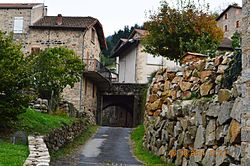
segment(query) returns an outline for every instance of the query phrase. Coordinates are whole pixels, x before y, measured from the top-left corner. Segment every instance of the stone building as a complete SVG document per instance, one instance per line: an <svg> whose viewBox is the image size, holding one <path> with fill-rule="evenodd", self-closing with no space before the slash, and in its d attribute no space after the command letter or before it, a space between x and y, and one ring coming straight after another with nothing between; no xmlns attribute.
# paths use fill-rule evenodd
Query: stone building
<svg viewBox="0 0 250 166"><path fill-rule="evenodd" d="M168 67L171 68L175 67L175 63L172 61L167 60L163 57L159 56L160 57L156 57L143 51L144 48L140 42L141 38L146 35L147 31L139 29L134 29L134 30L130 35L128 39L120 39L120 40L116 45L113 50L113 52L112 57L116 57L118 73L119 75L119 82L124 83L147 83L149 78L150 78L151 73L152 73L164 67Z"/></svg>
<svg viewBox="0 0 250 166"><path fill-rule="evenodd" d="M31 25L41 18L47 15L47 10L46 5L45 7L43 3L22 3L18 4L10 3L0 3L0 31L8 33L13 32L13 36L17 41L24 42L25 40L28 36L29 26Z"/></svg>
<svg viewBox="0 0 250 166"><path fill-rule="evenodd" d="M60 14L57 16L46 16L46 7L42 4L0 4L0 17L9 17L6 19L0 19L0 30L8 32L14 32L14 35L18 33L22 42L24 54L28 54L39 51L42 49L62 46L74 50L79 57L86 63L85 71L83 77L80 82L75 84L74 88L67 87L64 89L63 98L70 102L72 102L77 109L81 111L84 110L90 110L95 113L97 106L97 93L98 89L109 87L111 74L99 61L101 51L107 47L103 30L101 23L96 18L90 17L65 17Z"/></svg>
<svg viewBox="0 0 250 166"><path fill-rule="evenodd" d="M241 7L237 5L230 5L216 18L217 24L223 31L224 33L224 38L219 48L221 50L232 50L231 42L231 38L235 32L241 33L242 15L242 7Z"/></svg>
<svg viewBox="0 0 250 166"><path fill-rule="evenodd" d="M240 34L241 30L242 16L242 7L235 5L229 5L216 19L218 25L224 32L224 37L226 37L230 39L235 32L239 32Z"/></svg>

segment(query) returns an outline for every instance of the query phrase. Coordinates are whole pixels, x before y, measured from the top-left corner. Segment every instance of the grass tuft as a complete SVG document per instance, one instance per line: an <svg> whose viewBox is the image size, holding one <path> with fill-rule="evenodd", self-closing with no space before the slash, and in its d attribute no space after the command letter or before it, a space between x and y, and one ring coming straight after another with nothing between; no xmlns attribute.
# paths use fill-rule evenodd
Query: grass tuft
<svg viewBox="0 0 250 166"><path fill-rule="evenodd" d="M143 125L139 125L138 127L134 129L131 135L131 140L132 140L134 144L133 151L135 156L146 165L163 166L174 166L171 164L167 164L162 161L159 156L157 156L150 152L145 149L144 150L143 144L144 130L145 132L144 127Z"/></svg>

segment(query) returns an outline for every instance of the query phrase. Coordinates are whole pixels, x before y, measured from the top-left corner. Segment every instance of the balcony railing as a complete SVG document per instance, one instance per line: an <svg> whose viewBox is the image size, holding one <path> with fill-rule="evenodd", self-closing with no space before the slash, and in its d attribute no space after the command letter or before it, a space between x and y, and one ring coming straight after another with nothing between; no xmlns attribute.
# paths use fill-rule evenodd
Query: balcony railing
<svg viewBox="0 0 250 166"><path fill-rule="evenodd" d="M99 74L110 81L111 81L111 74L110 70L105 67L102 63L95 59L83 59L84 63L86 64L85 69L85 71L89 72L90 71L99 73Z"/></svg>

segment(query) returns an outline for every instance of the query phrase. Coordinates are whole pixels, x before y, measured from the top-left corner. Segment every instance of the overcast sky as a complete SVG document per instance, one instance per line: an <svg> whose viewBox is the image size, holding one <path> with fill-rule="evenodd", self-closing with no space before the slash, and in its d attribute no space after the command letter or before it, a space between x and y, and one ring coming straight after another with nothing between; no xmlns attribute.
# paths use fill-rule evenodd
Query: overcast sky
<svg viewBox="0 0 250 166"><path fill-rule="evenodd" d="M48 6L48 15L54 15L61 14L64 16L91 16L96 18L102 23L104 30L105 36L111 35L116 31L123 28L126 25L132 26L136 23L140 25L146 20L146 13L150 10L156 10L160 5L160 0L0 0L0 3L21 3L34 2L32 3L41 2L45 2L45 5ZM210 3L210 10L220 10L224 8L229 4L235 2L241 5L242 0L206 0L206 2ZM167 0L170 1L177 1L175 0Z"/></svg>

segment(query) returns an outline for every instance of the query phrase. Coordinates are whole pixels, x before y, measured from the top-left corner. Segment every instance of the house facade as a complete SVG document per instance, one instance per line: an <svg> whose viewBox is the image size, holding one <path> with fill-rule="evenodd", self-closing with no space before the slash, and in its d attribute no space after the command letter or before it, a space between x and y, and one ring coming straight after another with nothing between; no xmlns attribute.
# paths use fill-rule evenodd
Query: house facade
<svg viewBox="0 0 250 166"><path fill-rule="evenodd" d="M242 7L235 5L229 5L217 18L216 20L218 25L224 32L224 37L231 39L231 38L235 32L241 32L242 16Z"/></svg>
<svg viewBox="0 0 250 166"><path fill-rule="evenodd" d="M131 34L128 39L120 39L120 40L115 47L113 51L112 57L116 57L117 66L117 70L119 77L118 81L122 83L147 83L152 73L162 68L169 67L169 68L173 68L176 66L174 62L168 60L161 56L157 57L154 56L145 52L144 53L144 48L141 43L140 41L142 37L146 35L147 31L139 29L135 29Z"/></svg>
<svg viewBox="0 0 250 166"><path fill-rule="evenodd" d="M82 78L80 82L75 84L73 88L67 87L64 89L63 96L64 99L74 104L74 105L79 111L88 110L95 113L97 108L97 92L99 88L104 88L110 85L110 73L99 61L101 51L107 47L106 44L102 26L100 22L96 18L90 17L65 17L60 14L57 16L47 16L44 12L43 16L42 14L27 15L23 15L23 20L30 20L32 21L23 22L23 29L22 33L20 32L23 48L23 52L28 55L28 54L37 52L46 48L60 47L66 47L75 51L75 52L86 64L85 70ZM0 30L10 32L14 32L15 21L8 21L9 27L3 26L2 22L1 24ZM16 8L9 20L13 20L17 17L20 17L20 10ZM20 4L13 4L12 7L16 5L17 8ZM1 3L0 6L0 13L1 9ZM9 11L13 12L14 9ZM7 20L6 22L3 24L7 24ZM8 10L4 12L8 12Z"/></svg>

